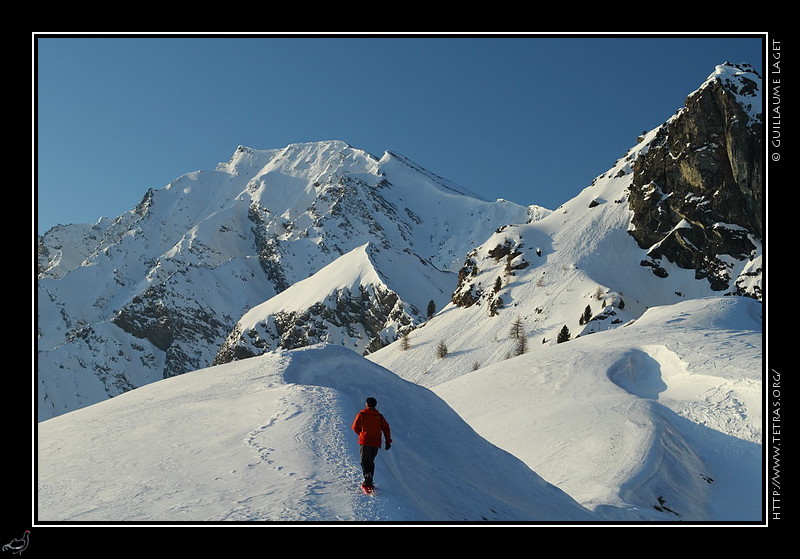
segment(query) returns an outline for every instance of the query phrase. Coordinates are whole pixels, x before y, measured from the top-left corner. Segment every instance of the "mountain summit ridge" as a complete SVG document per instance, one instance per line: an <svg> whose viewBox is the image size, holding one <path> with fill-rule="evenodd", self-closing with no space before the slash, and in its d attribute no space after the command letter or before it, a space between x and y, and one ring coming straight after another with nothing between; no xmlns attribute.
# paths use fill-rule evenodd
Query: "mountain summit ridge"
<svg viewBox="0 0 800 559"><path fill-rule="evenodd" d="M185 173L161 189L149 189L134 209L114 219L102 219L95 224L56 227L38 239L38 408L40 420L110 397L161 378L178 375L211 364L239 319L252 308L270 299L358 247L369 245L370 260L393 292L404 293L403 312L418 323L425 319L427 303L433 299L440 308L447 302L462 254L499 226L540 216L542 211L504 201L488 202L448 188L449 183L395 155L376 158L341 141L298 143L281 149L259 150L239 146L227 163L220 163L215 170ZM373 347L393 340L375 339ZM360 341L363 350L371 341Z"/></svg>

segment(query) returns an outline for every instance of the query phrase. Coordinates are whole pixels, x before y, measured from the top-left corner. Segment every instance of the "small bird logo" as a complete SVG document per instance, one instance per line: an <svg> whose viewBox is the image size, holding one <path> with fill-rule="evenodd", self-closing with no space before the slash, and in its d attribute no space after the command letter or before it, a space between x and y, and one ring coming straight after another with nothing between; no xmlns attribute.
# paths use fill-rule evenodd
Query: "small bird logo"
<svg viewBox="0 0 800 559"><path fill-rule="evenodd" d="M21 554L27 547L29 543L29 539L30 531L26 529L22 538L16 538L11 541L3 546L3 551L10 551L15 554Z"/></svg>

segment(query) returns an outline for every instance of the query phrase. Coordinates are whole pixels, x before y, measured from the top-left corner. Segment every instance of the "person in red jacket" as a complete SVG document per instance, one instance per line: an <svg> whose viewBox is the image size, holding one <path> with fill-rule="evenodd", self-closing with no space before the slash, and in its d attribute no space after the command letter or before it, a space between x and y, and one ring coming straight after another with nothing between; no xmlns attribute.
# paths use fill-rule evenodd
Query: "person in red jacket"
<svg viewBox="0 0 800 559"><path fill-rule="evenodd" d="M370 397L366 399L366 408L361 410L356 416L352 425L352 429L358 436L360 451L361 465L364 477L363 488L373 488L373 478L375 466L374 461L382 441L382 434L385 439L385 449L389 450L392 442L389 425L385 418L376 408L377 402L375 398Z"/></svg>

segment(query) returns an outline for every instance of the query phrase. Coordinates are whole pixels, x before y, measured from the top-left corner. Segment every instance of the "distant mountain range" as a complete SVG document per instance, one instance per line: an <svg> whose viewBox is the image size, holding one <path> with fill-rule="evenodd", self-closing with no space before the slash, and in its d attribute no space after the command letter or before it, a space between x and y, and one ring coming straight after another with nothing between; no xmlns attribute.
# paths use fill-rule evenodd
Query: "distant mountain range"
<svg viewBox="0 0 800 559"><path fill-rule="evenodd" d="M57 226L39 238L37 296L37 414L40 421L101 401L164 378L269 352L323 343L345 346L418 384L432 386L510 357L595 332L626 326L650 308L711 296L762 298L764 218L763 123L761 113L761 78L747 65L721 64L666 123L642 135L634 146L580 194L555 210L483 199L390 151L379 158L339 141L304 143L266 151L242 147L214 170L187 173L161 189L149 190L131 212L90 225ZM447 366L434 357L432 346L447 346ZM511 341L506 334L515 323L517 334Z"/></svg>

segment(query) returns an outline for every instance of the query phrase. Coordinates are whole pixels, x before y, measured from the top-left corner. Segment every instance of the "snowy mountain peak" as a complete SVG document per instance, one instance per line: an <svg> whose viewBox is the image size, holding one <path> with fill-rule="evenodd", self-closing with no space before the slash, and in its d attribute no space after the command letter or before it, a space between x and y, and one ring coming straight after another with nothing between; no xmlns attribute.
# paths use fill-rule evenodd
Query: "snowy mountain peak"
<svg viewBox="0 0 800 559"><path fill-rule="evenodd" d="M738 104L742 107L753 122L762 123L763 115L762 82L762 78L751 65L746 63L736 64L727 62L716 67L714 71L708 78L701 89L711 82L719 82L728 91L733 94Z"/></svg>
<svg viewBox="0 0 800 559"><path fill-rule="evenodd" d="M335 182L338 177L349 174L376 174L377 159L365 151L353 148L343 141L333 140L290 144L279 149L258 150L244 146L239 146L228 162L218 164L217 171L236 176L246 177L249 181L248 188L253 190L268 183L267 179L279 176L291 177L295 188L300 187L302 181L307 185L319 186Z"/></svg>
<svg viewBox="0 0 800 559"><path fill-rule="evenodd" d="M240 321L245 325L252 325L254 316L263 313L265 309L270 307L287 312L291 312L305 309L336 292L345 290L352 291L358 290L359 286L367 286L386 287L373 265L367 252L368 243L354 249L326 266L321 270L308 278L295 283L288 289L280 293L263 304L255 307L244 315Z"/></svg>
<svg viewBox="0 0 800 559"><path fill-rule="evenodd" d="M434 386L523 353L543 351L566 340L624 327L651 308L722 294L760 299L762 272L760 214L762 176L757 163L760 150L735 99L722 91L718 85L699 89L673 119L651 131L578 195L538 221L501 227L464 257L450 306L423 327L411 333L404 352L395 344L368 357L414 382ZM441 341L450 349L445 359L433 359L431 348ZM513 336L509 334L513 323L518 325Z"/></svg>
<svg viewBox="0 0 800 559"><path fill-rule="evenodd" d="M395 255L384 265L391 279L385 280L376 268L373 257L383 258L382 251L371 249L370 244L365 244L338 258L310 277L295 284L244 314L223 344L214 362L218 364L259 355L279 348L292 349L320 343L334 344L347 347L359 353L368 354L394 341L425 319L420 294L430 294L430 287L436 283L436 278L429 275L433 272L416 259ZM391 288L385 281L396 286Z"/></svg>
<svg viewBox="0 0 800 559"><path fill-rule="evenodd" d="M118 394L160 378L174 376L209 364L220 356L222 344L235 333L236 324L244 314L318 272L341 257L340 269L348 268L360 256L359 269L379 276L354 278L351 287L332 283L311 306L327 312L333 328L312 330L293 326L279 335L286 347L296 347L305 340L346 338L345 344L365 352L395 340L401 329L424 321L430 300L440 309L448 300L462 255L501 225L530 220L529 208L506 202L489 202L471 197L406 159L392 156L380 160L341 141L297 143L278 149L258 150L240 145L229 161L210 171L190 172L172 181L164 188L147 192L138 207L118 218L87 227L61 228L43 236L40 243L39 317L40 417L47 417ZM75 390L61 391L64 377L79 385ZM317 282L330 282L333 274L318 275ZM116 362L110 374L107 353ZM81 373L87 368L98 374L87 377ZM373 313L370 303L382 310Z"/></svg>

